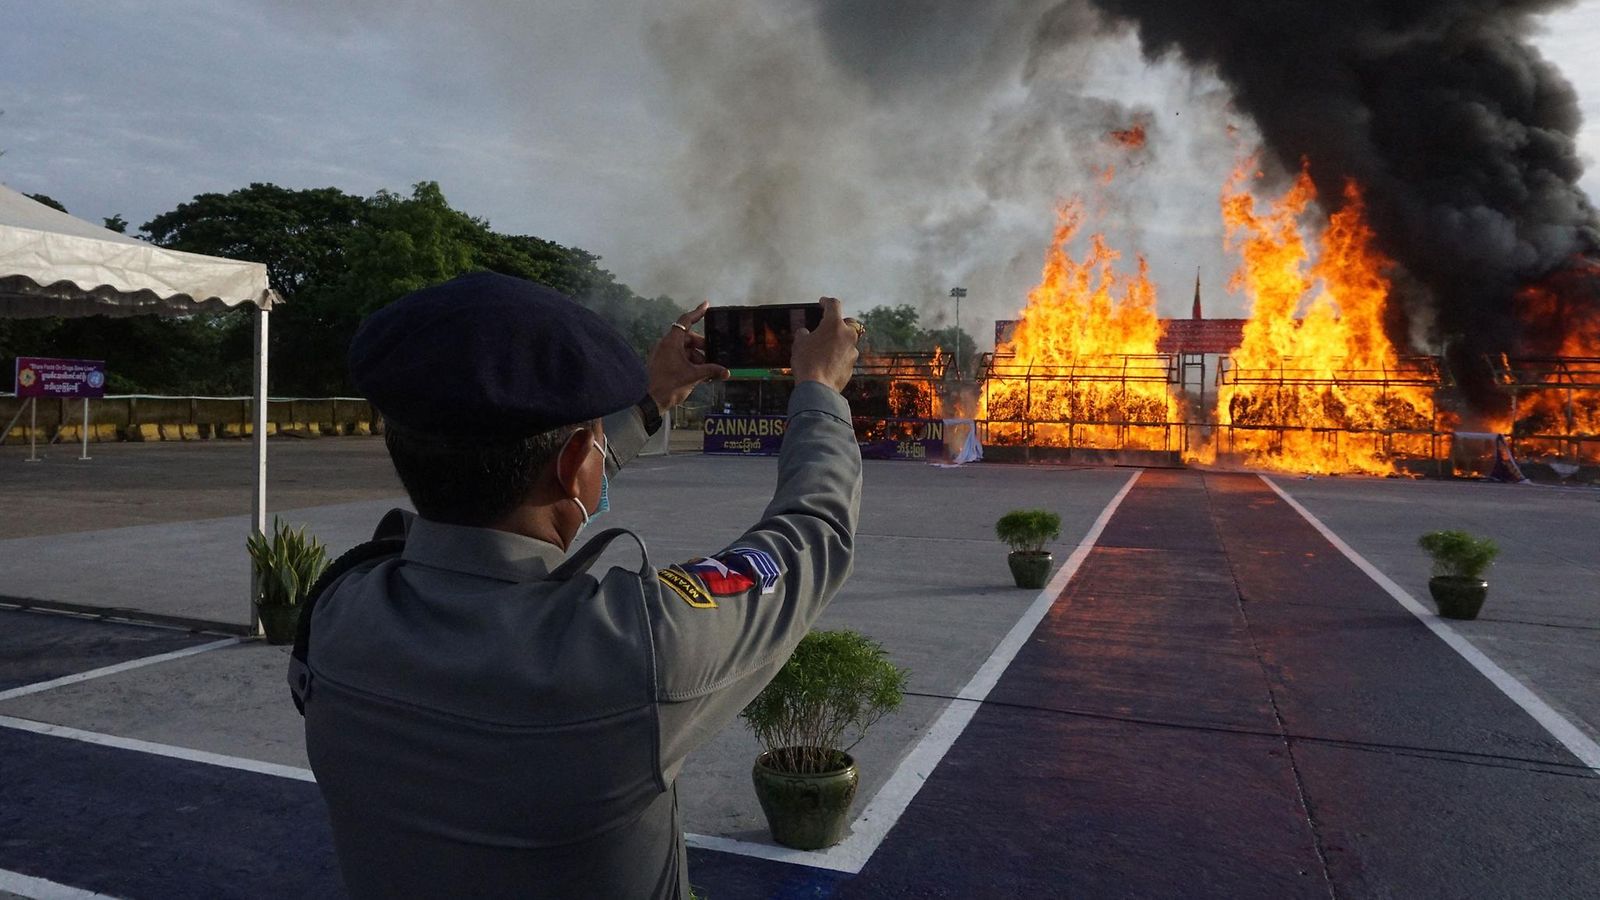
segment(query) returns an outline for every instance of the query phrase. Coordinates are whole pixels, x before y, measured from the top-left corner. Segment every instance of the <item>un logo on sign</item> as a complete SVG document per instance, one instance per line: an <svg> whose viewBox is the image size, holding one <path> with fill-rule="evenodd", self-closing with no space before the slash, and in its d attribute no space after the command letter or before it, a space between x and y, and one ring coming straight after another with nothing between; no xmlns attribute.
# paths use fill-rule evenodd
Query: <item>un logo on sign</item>
<svg viewBox="0 0 1600 900"><path fill-rule="evenodd" d="M97 369L88 373L86 380L88 385L92 388L98 389L103 386L105 379L105 374Z"/></svg>

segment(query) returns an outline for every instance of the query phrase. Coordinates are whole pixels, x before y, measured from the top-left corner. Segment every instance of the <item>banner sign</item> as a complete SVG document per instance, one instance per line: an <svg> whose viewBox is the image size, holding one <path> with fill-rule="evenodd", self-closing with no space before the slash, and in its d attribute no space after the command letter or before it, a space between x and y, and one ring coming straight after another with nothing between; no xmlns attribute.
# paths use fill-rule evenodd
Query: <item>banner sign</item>
<svg viewBox="0 0 1600 900"><path fill-rule="evenodd" d="M943 461L945 454L945 422L937 419L886 418L855 418L853 422L861 454L864 459ZM787 418L780 416L713 415L706 417L703 428L703 452L707 454L753 456L773 456L780 452Z"/></svg>
<svg viewBox="0 0 1600 900"><path fill-rule="evenodd" d="M861 454L864 459L894 459L924 461L942 461L945 454L944 432L945 424L942 420L901 418L879 419L856 418L854 423Z"/></svg>
<svg viewBox="0 0 1600 900"><path fill-rule="evenodd" d="M49 358L17 357L15 372L15 393L18 398L99 398L104 396L106 379L104 361Z"/></svg>
<svg viewBox="0 0 1600 900"><path fill-rule="evenodd" d="M710 454L752 456L773 456L779 453L787 420L785 416L767 416L714 415L706 417L703 427L703 453Z"/></svg>

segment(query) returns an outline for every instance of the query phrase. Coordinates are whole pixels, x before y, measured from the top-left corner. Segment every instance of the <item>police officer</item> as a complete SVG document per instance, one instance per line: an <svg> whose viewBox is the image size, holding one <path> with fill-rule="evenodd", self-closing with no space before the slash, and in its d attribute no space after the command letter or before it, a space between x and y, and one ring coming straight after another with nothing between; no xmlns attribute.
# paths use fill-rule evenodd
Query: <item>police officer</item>
<svg viewBox="0 0 1600 900"><path fill-rule="evenodd" d="M773 499L757 523L707 557L587 572L604 545L637 540L625 532L603 532L584 543L579 534L609 502L609 480L698 382L727 373L704 361L701 339L691 332L705 305L674 322L645 367L620 335L592 313L550 289L483 272L416 292L368 317L352 343L349 362L355 383L384 415L389 453L418 514L392 550L343 566L315 601L290 679L304 712L308 755L326 801L345 885L355 897L476 897L687 898L688 882L675 782L687 754L717 733L768 682L843 583L850 568L860 495L861 461L842 390L851 375L859 332L829 298L818 330L796 334L792 359L795 383Z"/></svg>

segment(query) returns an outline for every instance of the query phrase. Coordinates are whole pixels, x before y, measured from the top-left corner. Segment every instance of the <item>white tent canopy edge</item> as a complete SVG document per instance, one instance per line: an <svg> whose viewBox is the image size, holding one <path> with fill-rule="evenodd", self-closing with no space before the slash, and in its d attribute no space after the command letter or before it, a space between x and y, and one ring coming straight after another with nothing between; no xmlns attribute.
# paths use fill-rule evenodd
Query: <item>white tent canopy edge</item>
<svg viewBox="0 0 1600 900"><path fill-rule="evenodd" d="M268 332L269 313L282 300L270 287L267 270L263 264L163 249L63 213L0 184L0 318L119 316L150 314L177 316L222 311L247 305L255 308L253 432L255 471L251 528L266 532ZM257 621L252 600L247 625L254 630Z"/></svg>

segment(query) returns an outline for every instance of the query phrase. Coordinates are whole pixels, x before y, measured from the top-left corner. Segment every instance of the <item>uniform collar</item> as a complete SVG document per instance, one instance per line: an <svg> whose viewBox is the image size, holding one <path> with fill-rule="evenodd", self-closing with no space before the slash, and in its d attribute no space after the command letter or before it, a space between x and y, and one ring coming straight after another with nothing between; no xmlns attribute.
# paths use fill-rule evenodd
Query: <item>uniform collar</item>
<svg viewBox="0 0 1600 900"><path fill-rule="evenodd" d="M543 579L565 557L565 551L550 543L499 530L446 524L417 517L408 532L402 557L405 561L430 567L514 582Z"/></svg>

